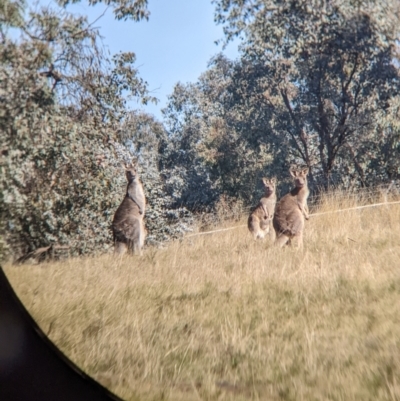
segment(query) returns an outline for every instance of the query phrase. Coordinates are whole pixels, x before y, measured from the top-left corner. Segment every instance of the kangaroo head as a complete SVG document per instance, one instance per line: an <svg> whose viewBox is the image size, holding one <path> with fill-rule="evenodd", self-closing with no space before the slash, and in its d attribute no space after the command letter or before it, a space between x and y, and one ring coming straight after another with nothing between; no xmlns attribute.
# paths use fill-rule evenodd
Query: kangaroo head
<svg viewBox="0 0 400 401"><path fill-rule="evenodd" d="M133 181L138 177L137 162L133 160L131 163L126 163L124 167L125 167L125 171L126 177L129 183Z"/></svg>
<svg viewBox="0 0 400 401"><path fill-rule="evenodd" d="M290 173L294 179L295 185L297 188L301 188L307 186L307 175L309 171L308 167L303 169L298 169L300 170L294 169L290 169Z"/></svg>
<svg viewBox="0 0 400 401"><path fill-rule="evenodd" d="M270 195L274 193L275 191L276 185L276 181L277 181L275 177L271 179L265 178L265 176L262 180L264 188L265 193L266 195Z"/></svg>

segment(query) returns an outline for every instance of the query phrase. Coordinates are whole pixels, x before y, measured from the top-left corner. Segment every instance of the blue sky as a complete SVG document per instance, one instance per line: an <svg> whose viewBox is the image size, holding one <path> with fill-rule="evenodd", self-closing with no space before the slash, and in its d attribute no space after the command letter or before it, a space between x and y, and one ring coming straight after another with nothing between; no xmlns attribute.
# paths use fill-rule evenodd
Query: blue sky
<svg viewBox="0 0 400 401"><path fill-rule="evenodd" d="M115 21L110 7L106 13L94 26L100 27L100 31L103 37L103 41L112 54L122 51L133 51L137 57L136 65L142 78L148 82L150 92L160 100L156 106L152 104L144 106L135 103L132 107L141 109L153 115L160 120L162 119L161 109L166 105L168 95L172 93L174 85L178 82L194 82L206 68L211 57L222 50L222 45L215 45L215 41L223 38L222 27L215 24L213 20L214 8L210 0L149 0L149 9L151 13L149 21ZM101 15L106 8L103 4L92 7L83 2L68 8L80 14L88 15L90 23ZM230 58L237 58L237 42L229 45L223 52Z"/></svg>

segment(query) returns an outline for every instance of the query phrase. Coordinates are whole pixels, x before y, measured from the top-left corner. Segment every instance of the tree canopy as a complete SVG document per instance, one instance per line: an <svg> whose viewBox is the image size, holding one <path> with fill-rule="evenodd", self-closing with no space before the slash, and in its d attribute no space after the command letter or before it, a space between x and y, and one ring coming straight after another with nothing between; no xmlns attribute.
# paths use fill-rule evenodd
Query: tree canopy
<svg viewBox="0 0 400 401"><path fill-rule="evenodd" d="M146 84L135 67L135 53L119 53L109 57L104 50L98 30L83 16L68 12L68 0L46 5L27 6L24 1L0 0L0 93L1 179L0 186L2 255L7 247L15 254L56 243L70 245L72 255L107 249L112 245L109 227L112 215L124 195L125 179L120 163L143 154L143 145L130 150L123 145L128 130L131 140L145 144L146 151L159 152L156 143L162 135L163 129L152 117L135 114L139 126L132 127L128 101L131 96L145 103L157 100L149 95ZM147 0L106 2L114 8L115 18L130 18L136 21L148 17ZM158 164L154 164L151 181L147 183L148 189L163 194L163 184L158 177ZM162 205L155 203L148 213L157 215L157 207L163 207L162 216L157 219L162 224L169 210L166 198ZM166 239L165 230L153 225L153 239ZM155 138L152 149L149 140L151 135ZM141 128L147 124L146 132Z"/></svg>
<svg viewBox="0 0 400 401"><path fill-rule="evenodd" d="M388 156L378 144L383 136L388 143L398 142L398 132L388 127L387 121L397 109L399 88L398 49L400 5L397 1L351 0L316 1L301 0L284 2L277 0L215 0L216 8L215 20L223 25L227 42L237 35L242 38L241 50L242 60L265 69L264 83L259 92L262 97L258 104L270 112L271 133L288 150L292 160L302 162L309 166L314 174L322 173L323 180L327 183L333 174L360 181L364 185L374 180L387 178L393 168L384 162ZM381 157L381 167L377 169L376 157ZM369 163L375 160L373 169Z"/></svg>

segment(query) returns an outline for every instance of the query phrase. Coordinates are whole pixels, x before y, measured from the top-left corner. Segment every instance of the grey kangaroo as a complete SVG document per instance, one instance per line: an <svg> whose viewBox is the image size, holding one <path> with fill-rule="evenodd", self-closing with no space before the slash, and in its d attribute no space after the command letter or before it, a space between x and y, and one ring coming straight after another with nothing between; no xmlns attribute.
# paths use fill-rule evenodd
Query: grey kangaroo
<svg viewBox="0 0 400 401"><path fill-rule="evenodd" d="M303 234L305 219L308 220L309 216L309 212L307 204L307 199L309 195L309 191L307 181L308 168L298 170L291 168L290 173L294 179L295 188L291 190L288 194L281 198L279 202L277 203L273 220L273 225L276 235L275 245L282 247L286 244L290 244L292 239L296 239L299 247L303 247Z"/></svg>
<svg viewBox="0 0 400 401"><path fill-rule="evenodd" d="M114 254L122 255L127 251L132 251L140 254L143 247L146 233L144 224L145 204L146 202L142 184L139 179L136 160L130 163L125 165L125 172L128 183L125 197L115 213L112 224L113 237L114 243Z"/></svg>
<svg viewBox="0 0 400 401"><path fill-rule="evenodd" d="M262 181L264 186L265 195L260 200L258 204L252 211L248 219L248 228L254 239L262 239L270 232L270 228L274 214L275 207L276 201L276 194L275 190L276 186L276 178L268 179L263 177Z"/></svg>

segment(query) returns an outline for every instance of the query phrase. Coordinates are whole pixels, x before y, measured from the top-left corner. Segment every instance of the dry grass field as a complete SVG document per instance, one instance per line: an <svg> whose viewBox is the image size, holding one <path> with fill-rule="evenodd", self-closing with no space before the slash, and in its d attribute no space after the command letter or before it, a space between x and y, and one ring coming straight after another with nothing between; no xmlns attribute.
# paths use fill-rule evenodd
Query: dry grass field
<svg viewBox="0 0 400 401"><path fill-rule="evenodd" d="M311 217L306 224L303 250L272 248L269 242L254 242L246 227L177 241L164 249L146 248L142 257L115 258L111 255L35 265L4 266L6 273L19 296L42 328L64 353L88 373L127 401L142 400L400 400L400 204ZM333 197L310 209L312 213L333 210L363 203L351 197ZM245 216L240 223L226 223L226 227L245 224Z"/></svg>

